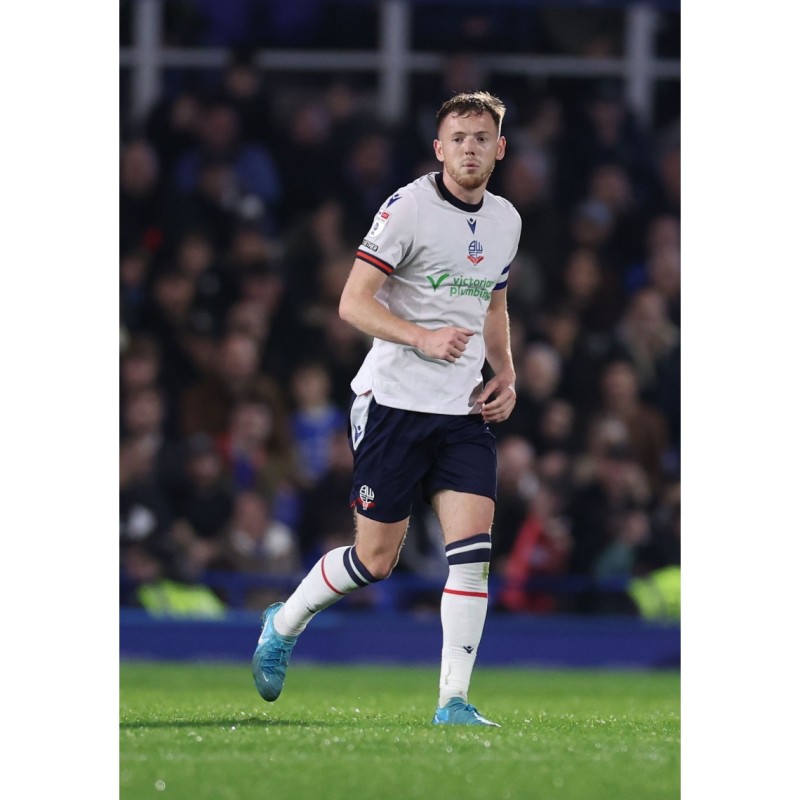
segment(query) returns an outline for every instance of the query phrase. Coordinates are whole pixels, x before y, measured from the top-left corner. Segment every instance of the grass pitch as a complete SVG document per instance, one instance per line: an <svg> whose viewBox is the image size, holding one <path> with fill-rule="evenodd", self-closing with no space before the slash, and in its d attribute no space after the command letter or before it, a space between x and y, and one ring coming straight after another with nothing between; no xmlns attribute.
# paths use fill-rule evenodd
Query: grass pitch
<svg viewBox="0 0 800 800"><path fill-rule="evenodd" d="M313 666L292 664L282 698L271 704L263 702L254 689L248 664L228 665L122 663L120 667L120 800L169 797L179 800L238 800L261 798L280 800L405 800L413 798L444 800L667 800L680 796L680 726L679 675L673 672L550 671L476 668L470 698L485 715L503 725L501 729L431 726L437 696L438 670L432 668Z"/></svg>

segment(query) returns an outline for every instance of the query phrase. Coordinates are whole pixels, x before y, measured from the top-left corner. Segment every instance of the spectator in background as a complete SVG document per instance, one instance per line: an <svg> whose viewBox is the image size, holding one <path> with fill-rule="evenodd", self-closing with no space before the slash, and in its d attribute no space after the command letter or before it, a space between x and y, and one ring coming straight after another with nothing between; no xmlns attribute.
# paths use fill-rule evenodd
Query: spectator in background
<svg viewBox="0 0 800 800"><path fill-rule="evenodd" d="M244 141L241 136L241 121L234 105L223 97L213 96L204 103L198 125L199 146L181 157L176 165L173 180L179 190L186 193L193 191L201 179L203 165L210 162L228 166L228 182L226 189L231 196L229 202L236 205L238 211L250 218L264 218L265 230L271 231L275 230L276 209L282 197L282 189L279 172L272 156L265 146L256 143Z"/></svg>
<svg viewBox="0 0 800 800"><path fill-rule="evenodd" d="M680 219L681 193L681 160L680 133L678 127L673 127L664 134L659 144L656 162L657 174L657 188L653 206L654 213L665 213Z"/></svg>
<svg viewBox="0 0 800 800"><path fill-rule="evenodd" d="M523 522L528 511L529 504L539 488L539 483L536 472L536 452L528 440L521 436L512 435L502 439L497 446L497 497L495 519L492 530L493 556L498 572L503 572L505 563L508 558L518 531Z"/></svg>
<svg viewBox="0 0 800 800"><path fill-rule="evenodd" d="M225 158L208 156L198 163L195 183L187 189L172 187L170 204L173 209L166 227L166 239L169 247L174 248L178 240L189 230L203 230L211 239L216 249L224 252L230 245L234 230L241 217L238 201L239 197L232 165Z"/></svg>
<svg viewBox="0 0 800 800"><path fill-rule="evenodd" d="M592 250L606 251L614 236L614 217L610 209L603 201L593 198L587 198L574 206L569 221L568 235L570 248L581 247Z"/></svg>
<svg viewBox="0 0 800 800"><path fill-rule="evenodd" d="M334 158L331 143L332 119L323 97L317 96L301 103L290 112L288 123L279 143L274 147L283 177L282 182L285 187L284 199L281 205L281 217L286 222L294 220L316 207L330 194L337 165Z"/></svg>
<svg viewBox="0 0 800 800"><path fill-rule="evenodd" d="M559 609L560 604L556 595L544 589L530 588L529 583L537 578L562 576L568 572L572 541L567 522L563 515L564 499L556 490L546 485L541 485L527 505L527 512L515 535L510 555L501 571L503 581L498 600L498 607L503 610L526 613L550 613Z"/></svg>
<svg viewBox="0 0 800 800"><path fill-rule="evenodd" d="M172 523L172 511L156 470L156 445L148 436L124 438L120 444L120 463L119 472L120 490L119 503L120 525L120 544L122 548L134 543L152 543L159 546L167 546L170 527Z"/></svg>
<svg viewBox="0 0 800 800"><path fill-rule="evenodd" d="M562 366L561 389L572 402L582 406L586 401L586 393L581 390L588 383L584 380L578 380L587 374L589 370L579 369L570 370L571 363L585 361L585 338L582 334L579 315L575 309L558 302L552 302L542 313L538 321L537 332L543 340L552 346L560 358Z"/></svg>
<svg viewBox="0 0 800 800"><path fill-rule="evenodd" d="M574 406L562 398L554 396L544 407L540 416L534 435L534 446L542 456L554 451L560 451L570 454L575 452L578 446L577 425L576 415Z"/></svg>
<svg viewBox="0 0 800 800"><path fill-rule="evenodd" d="M305 568L310 568L322 554L335 547L348 545L352 540L352 511L346 500L352 485L352 458L346 429L332 435L330 443L326 468L315 484L304 489L301 503L302 515L297 529Z"/></svg>
<svg viewBox="0 0 800 800"><path fill-rule="evenodd" d="M633 510L646 510L652 496L645 474L634 458L632 450L623 443L604 447L595 462L594 473L589 482L577 488L570 500L567 513L572 525L572 537L575 545L571 555L570 572L581 575L591 575L598 557L615 538L621 516Z"/></svg>
<svg viewBox="0 0 800 800"><path fill-rule="evenodd" d="M148 298L148 285L151 274L152 256L143 246L123 252L120 261L120 323L129 335L140 331L144 324L147 312Z"/></svg>
<svg viewBox="0 0 800 800"><path fill-rule="evenodd" d="M184 391L181 401L181 414L183 433L188 436L202 431L213 436L221 434L227 430L233 409L237 403L244 399L271 400L280 405L282 393L276 381L261 372L259 365L260 352L258 344L248 335L233 331L224 335L217 348L216 364L212 374L201 378Z"/></svg>
<svg viewBox="0 0 800 800"><path fill-rule="evenodd" d="M331 379L323 362L304 362L293 371L291 379L291 395L293 403L291 422L294 445L298 456L300 478L304 485L312 485L318 481L327 469L330 456L331 443L335 435L346 427L347 418L343 410L333 403L331 395Z"/></svg>
<svg viewBox="0 0 800 800"><path fill-rule="evenodd" d="M222 556L223 534L232 510L232 495L229 481L224 471L221 459L210 437L199 434L190 438L185 444L184 466L180 481L176 485L172 498L175 520L170 532L170 540L174 551L179 574L187 581L199 580L207 570L224 567Z"/></svg>
<svg viewBox="0 0 800 800"><path fill-rule="evenodd" d="M620 293L615 275L601 266L600 258L595 248L577 247L569 253L563 271L561 289L561 303L566 307L573 309L578 315L581 328L587 334L597 333L602 334L609 334L618 318L621 305Z"/></svg>
<svg viewBox="0 0 800 800"><path fill-rule="evenodd" d="M650 538L650 517L643 509L631 509L614 516L610 529L611 539L599 554L591 572L598 582L594 593L587 593L588 603L594 613L603 614L629 615L638 613L628 589L630 581L634 577L637 552Z"/></svg>
<svg viewBox="0 0 800 800"><path fill-rule="evenodd" d="M502 438L514 434L525 437L530 443L534 441L539 419L547 402L553 398L559 387L561 379L561 361L554 347L546 342L534 342L526 348L523 359L518 368L516 385L517 399L516 412L495 435Z"/></svg>
<svg viewBox="0 0 800 800"><path fill-rule="evenodd" d="M656 215L647 221L645 228L642 245L642 252L639 258L630 265L624 278L624 286L627 293L631 294L646 285L650 280L648 273L648 264L658 257L665 250L680 253L680 223L677 217L665 213Z"/></svg>
<svg viewBox="0 0 800 800"><path fill-rule="evenodd" d="M297 477L297 467L293 441L284 411L279 403L263 398L252 398L244 397L232 407L228 426L218 439L218 444L234 487L237 491L247 489L257 489L274 501L281 493L293 493Z"/></svg>
<svg viewBox="0 0 800 800"><path fill-rule="evenodd" d="M361 132L347 149L342 167L338 176L340 194L347 217L346 227L363 229L368 228L376 208L380 207L392 193L398 184L398 176L399 166L395 144L389 133L376 127Z"/></svg>
<svg viewBox="0 0 800 800"><path fill-rule="evenodd" d="M191 279L195 289L194 308L205 313L209 318L207 328L214 331L230 300L230 289L226 284L220 269L214 244L209 235L201 229L185 231L177 242L174 260L176 269Z"/></svg>
<svg viewBox="0 0 800 800"><path fill-rule="evenodd" d="M652 405L642 402L636 373L632 365L627 360L614 360L606 368L601 379L601 403L597 413L601 416L621 420L626 427L628 440L634 457L644 470L651 488L655 490L660 487L664 476L662 459L669 446L669 434L666 420L661 412Z"/></svg>
<svg viewBox="0 0 800 800"><path fill-rule="evenodd" d="M258 300L242 299L229 308L224 321L224 327L225 333L236 333L245 335L258 343L263 343L268 339L270 319L267 312Z"/></svg>
<svg viewBox="0 0 800 800"><path fill-rule="evenodd" d="M145 438L152 444L154 455L159 452L165 444L164 427L166 413L164 400L161 391L154 385L148 385L128 392L122 400L122 428L124 436L138 438Z"/></svg>
<svg viewBox="0 0 800 800"><path fill-rule="evenodd" d="M621 278L625 267L641 256L643 221L638 200L628 172L622 164L615 162L606 162L596 165L589 175L587 198L601 203L610 213L613 220L611 235L605 243L603 255L613 270L616 278Z"/></svg>
<svg viewBox="0 0 800 800"><path fill-rule="evenodd" d="M161 367L160 356L160 350L157 340L150 336L142 335L132 338L121 357L120 372L121 389L120 394L121 400L141 389L154 387L158 385Z"/></svg>
<svg viewBox="0 0 800 800"><path fill-rule="evenodd" d="M320 322L316 314L317 290L322 263L345 254L352 255L352 242L358 240L350 240L344 230L345 212L342 203L330 196L316 206L312 206L310 213L299 216L287 232L284 259L287 269L287 300L295 307L305 327L312 327Z"/></svg>
<svg viewBox="0 0 800 800"><path fill-rule="evenodd" d="M519 246L523 256L527 256L530 260L514 296L509 298L515 307L521 306L529 312L537 309L541 303L545 292L555 285L565 233L562 219L551 202L550 178L546 158L540 150L531 147L510 154L503 173L501 194L512 203L522 218L522 232ZM513 267L515 275L519 274L516 261ZM525 262L518 253L517 261Z"/></svg>
<svg viewBox="0 0 800 800"><path fill-rule="evenodd" d="M555 95L546 93L530 99L521 109L514 137L521 149L531 148L539 153L544 160L545 173L550 176L550 182L553 202L558 206L559 200L554 179L559 173L559 154L561 142L565 133L564 107L562 101Z"/></svg>
<svg viewBox="0 0 800 800"><path fill-rule="evenodd" d="M671 323L677 327L680 323L680 294L681 282L680 251L678 246L664 246L655 251L649 258L647 264L647 276L649 285L657 291L663 298L666 304L667 315Z"/></svg>
<svg viewBox="0 0 800 800"><path fill-rule="evenodd" d="M264 146L271 152L277 137L275 131L273 105L273 98L267 87L263 74L258 68L256 62L256 53L252 48L240 47L232 50L222 76L220 87L220 94L231 106L235 111L239 121L241 139L245 142L249 142Z"/></svg>
<svg viewBox="0 0 800 800"><path fill-rule="evenodd" d="M353 376L360 366L370 347L370 341L340 318L338 310L328 307L320 307L320 317L316 322L316 335L312 337L315 356L326 364L331 378L331 399L338 408L348 408L352 394L350 386Z"/></svg>
<svg viewBox="0 0 800 800"><path fill-rule="evenodd" d="M191 87L183 86L173 95L165 95L154 107L148 116L145 125L145 133L147 138L153 145L161 160L161 167L164 175L171 176L179 158L196 147L198 140L198 129L201 112L201 104L198 92Z"/></svg>
<svg viewBox="0 0 800 800"><path fill-rule="evenodd" d="M223 555L228 568L244 574L278 577L293 575L300 567L300 555L295 533L289 527L273 518L270 504L260 492L245 489L236 494L233 515L227 530L223 550ZM282 588L253 587L247 591L245 597L245 607L251 610L259 610L283 596Z"/></svg>
<svg viewBox="0 0 800 800"><path fill-rule="evenodd" d="M584 116L580 123L570 129L570 140L565 143L571 158L562 160L561 176L568 201L573 204L587 190L586 179L598 165L610 163L620 165L630 179L634 196L641 201L648 197L652 191L653 171L649 157L650 143L625 105L621 84L604 80L595 84L586 98L582 110Z"/></svg>
<svg viewBox="0 0 800 800"><path fill-rule="evenodd" d="M636 553L634 571L637 575L645 575L653 571L672 566L679 566L681 562L681 528L680 483L676 480L664 485L656 503L652 516L652 529L650 537L641 544Z"/></svg>
<svg viewBox="0 0 800 800"><path fill-rule="evenodd" d="M120 252L123 253L142 248L151 253L157 251L162 241L162 216L164 212L159 160L156 151L145 138L137 138L123 145L120 163Z"/></svg>
<svg viewBox="0 0 800 800"><path fill-rule="evenodd" d="M173 267L168 267L155 276L142 330L158 340L161 350L163 387L174 397L196 378L197 374L186 346L186 339L195 324L202 326L204 319L194 315L195 287L192 278Z"/></svg>
<svg viewBox="0 0 800 800"><path fill-rule="evenodd" d="M639 290L631 297L615 331L616 354L631 360L643 396L654 402L673 391L674 387L670 385L679 344L679 329L669 318L666 299L654 287L646 287Z"/></svg>

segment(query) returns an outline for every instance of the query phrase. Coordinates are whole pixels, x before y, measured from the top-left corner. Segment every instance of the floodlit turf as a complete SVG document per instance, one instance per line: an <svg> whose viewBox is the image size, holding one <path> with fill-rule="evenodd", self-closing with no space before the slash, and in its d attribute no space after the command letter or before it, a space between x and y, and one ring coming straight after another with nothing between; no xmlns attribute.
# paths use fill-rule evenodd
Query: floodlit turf
<svg viewBox="0 0 800 800"><path fill-rule="evenodd" d="M120 664L120 799L165 798L193 800L304 800L388 800L414 798L437 800L549 800L658 800L680 797L680 762L679 675L674 672L547 671L476 668L470 698L484 715L504 725L501 729L432 726L439 670L426 668L310 666L299 663L291 666L283 694L276 703L264 703L255 691L248 665Z"/></svg>

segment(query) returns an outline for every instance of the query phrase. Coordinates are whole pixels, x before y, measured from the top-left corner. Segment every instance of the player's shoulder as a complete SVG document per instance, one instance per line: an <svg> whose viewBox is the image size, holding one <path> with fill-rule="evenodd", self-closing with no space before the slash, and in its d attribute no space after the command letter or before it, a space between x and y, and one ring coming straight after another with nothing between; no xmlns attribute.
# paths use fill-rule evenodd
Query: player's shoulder
<svg viewBox="0 0 800 800"><path fill-rule="evenodd" d="M519 217L519 214L513 204L502 196L493 193L487 190L484 195L484 203L487 207L487 210L491 209L498 213L505 214L514 217Z"/></svg>
<svg viewBox="0 0 800 800"><path fill-rule="evenodd" d="M500 216L506 217L521 225L521 218L519 213L512 203L503 197L487 190L484 194L484 208L490 213L494 213Z"/></svg>
<svg viewBox="0 0 800 800"><path fill-rule="evenodd" d="M417 204L428 195L434 192L435 181L434 180L434 172L420 177L398 189L384 201L382 208L385 210L396 204L401 205L410 205Z"/></svg>

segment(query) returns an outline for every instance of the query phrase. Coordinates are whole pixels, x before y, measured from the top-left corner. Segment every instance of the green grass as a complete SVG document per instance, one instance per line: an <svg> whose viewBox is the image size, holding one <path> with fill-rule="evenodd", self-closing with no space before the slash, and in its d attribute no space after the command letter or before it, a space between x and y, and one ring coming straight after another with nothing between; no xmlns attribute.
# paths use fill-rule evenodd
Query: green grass
<svg viewBox="0 0 800 800"><path fill-rule="evenodd" d="M476 669L470 699L490 718L504 725L501 730L432 726L439 671L431 668L292 666L283 695L275 704L263 703L253 687L248 665L154 664L123 662L120 667L120 800L156 797L198 800L241 800L245 798L342 800L365 799L498 800L508 798L531 800L659 800L680 797L680 756L679 677L677 673Z"/></svg>

